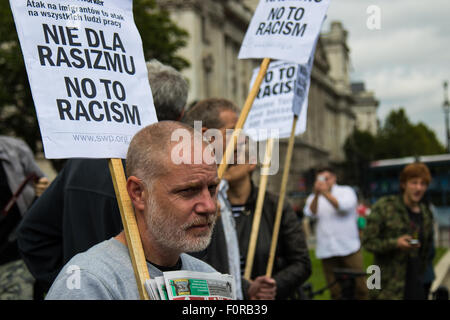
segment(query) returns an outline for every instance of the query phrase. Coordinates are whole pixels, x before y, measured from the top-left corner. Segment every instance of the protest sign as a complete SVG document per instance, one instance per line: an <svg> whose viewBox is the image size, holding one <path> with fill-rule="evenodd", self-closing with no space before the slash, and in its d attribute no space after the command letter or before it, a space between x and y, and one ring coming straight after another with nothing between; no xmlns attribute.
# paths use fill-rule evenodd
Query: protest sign
<svg viewBox="0 0 450 320"><path fill-rule="evenodd" d="M289 138L281 185L280 195L277 206L267 267L266 276L271 277L277 244L288 178L295 140L295 136L303 133L306 129L306 125L310 79L314 58L315 40L311 54L306 64L297 64L280 61L271 63L262 82L252 109L248 116L248 120L245 124L244 131L253 139L258 141L262 138L270 137L269 141L275 138ZM256 218L260 213L255 209L255 217L251 234L244 278L249 279L251 273L254 251L256 246L259 222ZM258 199L264 199L265 187L263 193L258 195ZM259 70L255 68L252 82ZM261 134L262 129L265 134Z"/></svg>
<svg viewBox="0 0 450 320"><path fill-rule="evenodd" d="M294 115L288 145L282 177L280 195L278 201L273 230L268 262L267 265L266 274L267 278L272 276L273 267L278 240L284 202L292 157L294 147L295 137L297 134L297 128L300 127L300 133L303 133L306 129L306 117L308 102L308 96L310 84L311 73L314 59L315 47L306 65L298 65L297 79L295 85L292 111ZM296 126L298 121L300 121L300 126Z"/></svg>
<svg viewBox="0 0 450 320"><path fill-rule="evenodd" d="M251 108L267 70L270 63L270 58L264 58L260 66L259 71L248 95L243 107L241 111L232 136L230 141L227 145L223 158L219 166L218 171L218 176L221 180L227 168L229 162L234 153L234 149L236 145L239 134L244 125Z"/></svg>
<svg viewBox="0 0 450 320"><path fill-rule="evenodd" d="M69 158L74 157L97 158L125 158L128 145L133 135L141 128L157 121L143 53L142 44L138 31L134 23L131 0L89 1L51 0L46 1L12 0L10 2L21 45L39 123L46 158Z"/></svg>
<svg viewBox="0 0 450 320"><path fill-rule="evenodd" d="M306 131L306 125L310 79L310 73L312 65L312 58L307 65L300 65L282 61L275 61L270 64L247 119L243 129L253 140L258 141L269 138L286 138L290 137L294 114L299 116L299 123L296 127L295 135L299 135ZM253 83L258 70L255 68L251 82ZM261 134L260 130L264 130L264 134Z"/></svg>
<svg viewBox="0 0 450 320"><path fill-rule="evenodd" d="M141 40L133 19L132 0L111 0L107 2L98 0L81 1L55 0L42 1L22 0L11 0L10 3L19 37L41 132L46 158L110 158L109 163L113 183L117 198L128 247L141 299L149 299L143 284L149 275L132 205L126 190L126 180L122 164L119 158L125 158L131 137L143 127L157 121L143 53Z"/></svg>
<svg viewBox="0 0 450 320"><path fill-rule="evenodd" d="M245 36L238 56L240 59L251 58L269 58L282 60L292 62L299 64L306 64L313 49L314 43L319 33L327 10L330 2L329 0L285 0L281 1L267 0L261 0L253 16Z"/></svg>

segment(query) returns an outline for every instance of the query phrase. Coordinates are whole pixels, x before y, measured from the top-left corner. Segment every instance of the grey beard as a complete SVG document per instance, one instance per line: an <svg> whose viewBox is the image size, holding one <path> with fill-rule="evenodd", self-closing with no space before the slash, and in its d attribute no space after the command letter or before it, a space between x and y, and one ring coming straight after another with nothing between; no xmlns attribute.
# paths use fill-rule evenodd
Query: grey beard
<svg viewBox="0 0 450 320"><path fill-rule="evenodd" d="M215 224L215 216L209 215L207 219L208 223L212 223L212 226L207 235L192 238L187 235L186 230L193 225L204 222L205 218L199 218L192 222L186 223L180 227L176 228L173 225L174 216L172 212L167 212L163 213L160 207L153 197L151 195L148 201L148 211L146 214L146 222L148 230L153 236L156 242L161 246L165 248L182 252L195 252L204 250L209 244L211 240L212 231Z"/></svg>

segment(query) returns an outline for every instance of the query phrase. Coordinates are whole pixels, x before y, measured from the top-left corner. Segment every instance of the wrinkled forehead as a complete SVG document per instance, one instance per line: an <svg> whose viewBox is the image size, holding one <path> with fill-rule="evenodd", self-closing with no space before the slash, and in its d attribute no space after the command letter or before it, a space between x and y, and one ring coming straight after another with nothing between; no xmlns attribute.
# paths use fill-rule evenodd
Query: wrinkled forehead
<svg viewBox="0 0 450 320"><path fill-rule="evenodd" d="M196 132L193 136L186 137L182 137L177 140L172 140L171 143L170 148L168 148L167 163L171 165L200 165L204 164L209 165L214 165L215 167L216 160L213 146L206 142L203 137L201 133Z"/></svg>
<svg viewBox="0 0 450 320"><path fill-rule="evenodd" d="M174 184L183 184L190 183L198 185L205 185L218 184L219 182L217 171L217 164L208 164L204 163L200 164L176 164L170 163L168 169L162 177L164 181L169 181Z"/></svg>

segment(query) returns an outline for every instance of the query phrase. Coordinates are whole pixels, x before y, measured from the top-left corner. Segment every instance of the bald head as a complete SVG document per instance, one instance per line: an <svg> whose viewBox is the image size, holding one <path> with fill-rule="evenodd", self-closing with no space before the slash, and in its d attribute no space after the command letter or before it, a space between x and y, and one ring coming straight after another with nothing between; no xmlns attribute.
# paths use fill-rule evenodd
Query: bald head
<svg viewBox="0 0 450 320"><path fill-rule="evenodd" d="M176 150L176 156L182 158L183 164L194 163L195 157L194 152L199 152L200 156L203 157L203 149L207 143L203 140L200 132L195 133L193 128L183 123L172 121L161 121L141 129L133 138L128 149L126 163L126 172L128 177L135 176L149 183L159 176L166 174L170 168L171 163L176 164L180 164L179 158L173 159L172 149ZM202 145L199 151L194 150L195 138L201 139L200 145ZM189 150L189 156L183 155L183 151ZM182 138L180 141L180 131Z"/></svg>
<svg viewBox="0 0 450 320"><path fill-rule="evenodd" d="M188 146L186 150L182 148L180 152L195 150L194 144L199 146L199 150L202 154L207 145L203 140L197 141L198 135L194 129L179 122L163 121L148 126L139 131L133 138L129 146L127 157L127 191L133 204L139 229L143 230L141 236L145 254L149 256L149 260L163 266L170 266L175 264L181 252L203 250L209 242L217 211L216 197L218 182L216 164L209 164L204 161L200 163L191 163L192 157L185 157L189 162L175 163L173 152L179 144ZM183 137L181 142L175 138L181 133Z"/></svg>
<svg viewBox="0 0 450 320"><path fill-rule="evenodd" d="M134 176L149 181L153 179L158 175L162 174L167 171L165 165L170 159L170 151L173 144L171 140L172 133L178 129L182 129L186 130L193 135L194 131L191 127L179 122L171 121L162 121L148 126L142 129L135 135L130 143L127 154L126 163L126 170L127 176Z"/></svg>

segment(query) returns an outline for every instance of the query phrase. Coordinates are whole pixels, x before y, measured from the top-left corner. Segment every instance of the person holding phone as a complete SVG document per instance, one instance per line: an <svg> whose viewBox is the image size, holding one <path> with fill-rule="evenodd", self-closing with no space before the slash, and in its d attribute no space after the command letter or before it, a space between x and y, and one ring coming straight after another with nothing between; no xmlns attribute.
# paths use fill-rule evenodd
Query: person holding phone
<svg viewBox="0 0 450 320"><path fill-rule="evenodd" d="M433 237L432 235L433 217L430 209L423 201L425 193L431 181L431 175L427 166L422 163L414 163L406 166L400 174L400 187L402 192L398 195L394 195L381 198L375 203L367 220L367 226L363 238L363 247L374 254L374 264L379 266L381 271L381 290L371 290L371 297L375 299L394 299L417 300L426 299L423 281L428 256L432 246Z"/></svg>
<svg viewBox="0 0 450 320"><path fill-rule="evenodd" d="M336 282L335 270L340 268L351 269L356 272L363 272L363 260L357 222L357 213L356 209L358 204L356 192L349 186L337 184L337 177L335 171L330 167L324 167L316 170L316 179L313 188L313 192L308 197L305 204L304 211L304 215L316 220L316 237L317 241L315 253L317 258L321 259L323 271L328 285L329 286L332 299L336 300L345 299L346 297L340 282ZM368 299L368 292L366 282L363 276L355 278L355 289L353 295L355 299L362 300Z"/></svg>

